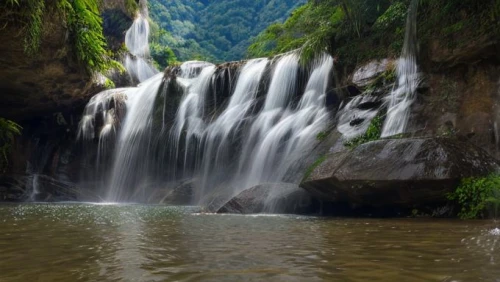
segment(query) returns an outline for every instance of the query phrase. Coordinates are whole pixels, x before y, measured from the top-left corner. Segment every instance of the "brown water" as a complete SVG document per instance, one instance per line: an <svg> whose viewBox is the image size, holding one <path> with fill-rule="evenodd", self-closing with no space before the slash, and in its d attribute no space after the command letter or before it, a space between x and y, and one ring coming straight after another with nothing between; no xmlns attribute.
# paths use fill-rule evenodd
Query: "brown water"
<svg viewBox="0 0 500 282"><path fill-rule="evenodd" d="M500 236L490 231L498 226L492 221L471 221L404 219L343 219L291 216L248 216L196 214L194 208L130 205L52 204L0 205L0 281L386 281L500 281Z"/></svg>

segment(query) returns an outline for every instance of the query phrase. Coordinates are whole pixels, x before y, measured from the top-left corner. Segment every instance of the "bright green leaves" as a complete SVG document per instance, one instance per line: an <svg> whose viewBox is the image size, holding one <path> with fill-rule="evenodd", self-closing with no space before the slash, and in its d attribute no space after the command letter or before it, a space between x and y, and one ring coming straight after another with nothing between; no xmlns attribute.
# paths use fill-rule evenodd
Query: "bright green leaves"
<svg viewBox="0 0 500 282"><path fill-rule="evenodd" d="M464 219L485 218L488 214L493 215L497 213L500 207L500 175L490 175L490 176L478 178L466 178L462 180L458 188L452 193L448 194L448 199L457 202L461 209L458 214L460 218Z"/></svg>
<svg viewBox="0 0 500 282"><path fill-rule="evenodd" d="M20 135L22 128L16 123L12 121L2 118L0 118L0 174L4 171L8 162L8 154L10 151L13 142L16 135Z"/></svg>
<svg viewBox="0 0 500 282"><path fill-rule="evenodd" d="M373 120L372 120L366 132L362 135L346 142L344 145L352 149L355 148L360 145L371 141L379 140L381 136L382 129L385 118L385 115L378 114Z"/></svg>
<svg viewBox="0 0 500 282"><path fill-rule="evenodd" d="M59 0L60 12L64 15L69 32L69 42L78 61L86 67L89 72L98 71L103 72L113 67L110 65L111 59L107 56L106 43L103 33L102 23L102 19L99 13L98 0Z"/></svg>

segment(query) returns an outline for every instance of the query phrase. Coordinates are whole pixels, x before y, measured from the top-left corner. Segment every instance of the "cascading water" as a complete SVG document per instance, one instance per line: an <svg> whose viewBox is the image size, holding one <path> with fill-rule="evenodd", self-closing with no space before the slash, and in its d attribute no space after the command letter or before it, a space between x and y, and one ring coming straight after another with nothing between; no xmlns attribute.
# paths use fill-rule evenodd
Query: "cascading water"
<svg viewBox="0 0 500 282"><path fill-rule="evenodd" d="M183 164L183 171L186 171L189 165L193 165L188 159L189 152L186 148L196 148L196 147L205 127L204 117L205 103L206 98L215 70L215 66L211 64L206 64L195 62L192 64L186 64L181 70L180 76L177 80L185 90L185 94L179 107L172 133L172 138L174 142L173 150L178 160L181 140L184 139L184 145L185 151L182 162ZM201 67L201 72L197 77L193 78L193 72ZM196 155L196 151L190 153Z"/></svg>
<svg viewBox="0 0 500 282"><path fill-rule="evenodd" d="M129 200L129 195L122 195L122 192L132 188L139 193L144 191L140 189L146 180L148 175L148 166L146 165L150 156L147 152L150 144L150 133L152 122L151 112L164 75L160 73L139 85L136 89L133 88L128 90L128 99L126 102L127 113L121 129L114 155L114 159L109 190L106 196L106 200L114 202ZM135 195L137 198L146 196L142 193L141 195Z"/></svg>
<svg viewBox="0 0 500 282"><path fill-rule="evenodd" d="M130 28L127 30L125 38L125 44L130 53L126 56L124 65L133 80L142 82L159 72L148 62L149 58L149 34L150 30L149 26L147 4L145 1L141 1L140 5L141 7L140 12Z"/></svg>
<svg viewBox="0 0 500 282"><path fill-rule="evenodd" d="M333 59L326 55L316 62L303 95L296 108L286 107L286 103L280 102L279 114L282 116L268 129L269 123L266 107L256 121L258 127L267 129L260 131L258 141L251 154L249 172L243 172L245 189L264 182L278 182L282 180L291 165L311 149L317 134L325 128L329 116L325 104L325 98L331 70L333 66ZM266 106L270 105L267 100L278 101L271 86L266 102ZM288 87L284 87L285 91L290 91ZM281 91L276 91L278 95L282 94Z"/></svg>
<svg viewBox="0 0 500 282"><path fill-rule="evenodd" d="M268 132L279 120L280 115L284 113L288 105L291 101L292 95L295 91L297 80L297 76L299 67L297 54L292 53L278 59L265 101L264 108L253 123L248 134L247 139L243 148L241 157L239 161L239 174L249 169L248 165L253 162L255 145L261 141L264 133Z"/></svg>
<svg viewBox="0 0 500 282"><path fill-rule="evenodd" d="M202 171L201 188L197 195L199 199L203 196L208 185L216 179L221 177L216 172L230 169L225 166L232 161L230 155L228 148L233 145L235 137L237 138L239 131L249 118L255 105L260 82L264 72L269 62L267 59L255 59L246 63L241 70L234 92L226 109L206 130L203 138L204 142L204 155L202 167Z"/></svg>
<svg viewBox="0 0 500 282"><path fill-rule="evenodd" d="M411 113L411 107L416 97L416 93L420 82L420 78L418 73L417 58L417 24L418 0L412 0L408 12L405 37L403 49L401 56L398 60L397 67L397 85L390 95L388 109L386 118L382 132L382 137L387 137L403 133L405 132Z"/></svg>
<svg viewBox="0 0 500 282"><path fill-rule="evenodd" d="M230 85L235 72L204 62L188 62L177 68L172 68L166 78L159 74L133 88L109 90L96 95L87 106L80 127L80 138L97 139L100 148L114 148L109 165L111 169L103 183L105 190L103 197L106 201L145 201L154 189L168 190L170 184L186 179L194 179L193 204L204 204L216 195L226 199L243 190L264 182L283 182L286 173L314 146L317 134L328 126L329 116L325 101L334 59L324 54L311 65L308 71L300 66L298 54L291 53L272 59L253 59L242 65L235 63L237 77L234 89L225 87L230 97L227 105L221 104L214 105L215 95L220 94L217 85ZM180 99L173 119L166 118L167 101ZM168 88L172 84L178 85L172 89ZM301 81L307 81L306 85L301 86ZM126 112L125 117L116 113Z"/></svg>

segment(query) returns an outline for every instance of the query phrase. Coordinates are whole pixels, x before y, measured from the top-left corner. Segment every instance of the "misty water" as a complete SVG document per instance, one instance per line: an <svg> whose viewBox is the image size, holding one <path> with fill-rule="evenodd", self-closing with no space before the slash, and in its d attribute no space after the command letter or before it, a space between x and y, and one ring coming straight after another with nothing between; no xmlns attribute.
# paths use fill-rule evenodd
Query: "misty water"
<svg viewBox="0 0 500 282"><path fill-rule="evenodd" d="M289 215L224 215L202 214L194 207L87 204L7 204L0 206L0 281L272 281L498 281L500 274L500 235L494 221L470 221L427 219L359 219L312 217Z"/></svg>

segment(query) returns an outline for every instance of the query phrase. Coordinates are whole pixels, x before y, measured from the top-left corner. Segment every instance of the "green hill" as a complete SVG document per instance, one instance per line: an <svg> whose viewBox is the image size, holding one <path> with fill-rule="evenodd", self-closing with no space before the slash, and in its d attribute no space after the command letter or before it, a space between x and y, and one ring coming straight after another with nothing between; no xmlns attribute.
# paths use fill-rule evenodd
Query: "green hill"
<svg viewBox="0 0 500 282"><path fill-rule="evenodd" d="M306 2L306 0L256 0L252 1L244 0L228 0L224 1L208 0L149 0L150 16L158 25L153 40L157 44L171 47L179 60L203 59L218 62L236 60L244 58L248 47L251 43L251 40L272 23L284 21L294 9Z"/></svg>

